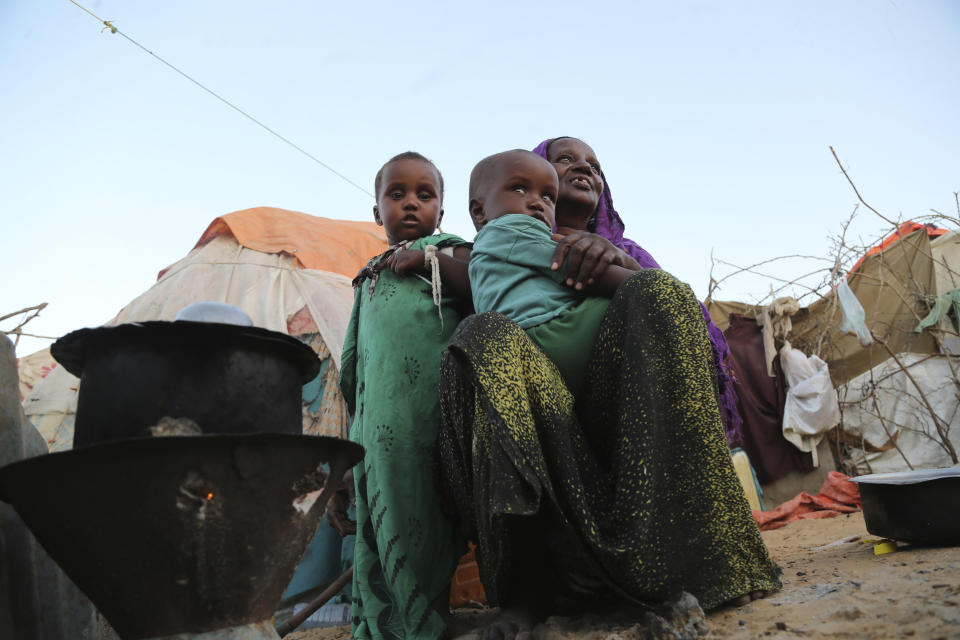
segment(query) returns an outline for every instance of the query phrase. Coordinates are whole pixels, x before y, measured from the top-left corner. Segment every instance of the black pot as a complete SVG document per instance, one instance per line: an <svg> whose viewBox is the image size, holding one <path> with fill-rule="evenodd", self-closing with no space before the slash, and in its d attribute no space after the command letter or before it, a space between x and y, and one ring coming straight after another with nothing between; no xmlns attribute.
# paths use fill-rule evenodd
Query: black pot
<svg viewBox="0 0 960 640"><path fill-rule="evenodd" d="M0 468L0 499L13 505L44 548L103 613L121 637L128 640L196 634L270 619L324 511L327 500L347 470L363 457L362 446L330 437L264 434L238 436L221 435L133 439L34 457ZM329 474L317 502L296 505L295 500L314 488L314 473L320 463L328 463Z"/></svg>
<svg viewBox="0 0 960 640"><path fill-rule="evenodd" d="M951 545L960 544L960 468L954 468L875 474L850 478L859 485L866 528L873 535L918 545Z"/></svg>
<svg viewBox="0 0 960 640"><path fill-rule="evenodd" d="M56 341L50 349L54 358L81 381L75 423L74 448L120 439L150 436L148 429L165 418L190 419L207 434L301 433L301 387L318 375L320 362L311 348L288 335L259 328L224 324L183 321L169 322L155 321L75 331Z"/></svg>

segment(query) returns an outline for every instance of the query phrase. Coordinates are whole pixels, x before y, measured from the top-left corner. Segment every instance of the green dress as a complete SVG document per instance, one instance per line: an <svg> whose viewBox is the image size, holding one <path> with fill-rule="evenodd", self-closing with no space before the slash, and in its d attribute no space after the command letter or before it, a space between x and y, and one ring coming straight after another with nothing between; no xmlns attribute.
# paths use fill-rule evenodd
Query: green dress
<svg viewBox="0 0 960 640"><path fill-rule="evenodd" d="M357 526L353 586L353 638L438 638L446 626L430 604L447 588L465 545L438 507L433 474L433 457L439 421L438 384L441 355L461 316L456 298L444 295L441 301L442 323L429 283L414 275L399 277L386 267L376 279L357 277L354 305L343 351L340 385L353 417L349 439L366 447L365 459L354 469L357 501ZM408 248L419 249L430 243L441 248L468 244L456 235L442 234L419 239Z"/></svg>

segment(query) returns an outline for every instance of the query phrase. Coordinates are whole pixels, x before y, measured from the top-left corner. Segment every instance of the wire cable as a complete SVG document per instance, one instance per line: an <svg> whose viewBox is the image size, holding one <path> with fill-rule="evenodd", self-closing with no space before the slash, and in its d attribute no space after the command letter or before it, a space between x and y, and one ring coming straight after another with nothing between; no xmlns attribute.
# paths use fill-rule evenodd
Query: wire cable
<svg viewBox="0 0 960 640"><path fill-rule="evenodd" d="M73 0L68 1L84 11L105 26L104 30L109 29L114 34L118 34L180 75L276 137L332 173L370 197L376 197L366 189L322 161L318 158L229 101L139 43L120 30L110 21L104 20Z"/></svg>

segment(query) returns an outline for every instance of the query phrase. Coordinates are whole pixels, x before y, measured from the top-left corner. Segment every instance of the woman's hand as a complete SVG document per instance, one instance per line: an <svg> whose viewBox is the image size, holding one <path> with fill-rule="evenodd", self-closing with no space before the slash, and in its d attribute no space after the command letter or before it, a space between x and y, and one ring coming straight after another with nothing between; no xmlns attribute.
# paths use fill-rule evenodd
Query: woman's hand
<svg viewBox="0 0 960 640"><path fill-rule="evenodd" d="M552 235L553 240L558 242L552 261L551 270L559 270L567 259L566 284L579 290L592 283L604 273L611 264L631 270L639 270L640 266L635 260L602 236L585 231L575 231L566 235Z"/></svg>
<svg viewBox="0 0 960 640"><path fill-rule="evenodd" d="M388 258L387 264L396 275L401 276L406 275L408 271L424 271L425 255L424 250L411 250L399 249Z"/></svg>

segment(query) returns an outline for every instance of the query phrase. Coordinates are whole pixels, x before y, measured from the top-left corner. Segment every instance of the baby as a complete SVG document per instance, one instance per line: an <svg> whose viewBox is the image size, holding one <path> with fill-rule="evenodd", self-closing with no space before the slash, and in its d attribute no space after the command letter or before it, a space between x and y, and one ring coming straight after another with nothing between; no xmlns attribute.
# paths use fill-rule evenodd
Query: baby
<svg viewBox="0 0 960 640"><path fill-rule="evenodd" d="M469 274L474 306L477 313L496 311L513 320L535 340L557 366L574 397L582 386L586 363L610 298L619 286L633 271L612 264L592 283L577 291L565 285L565 269L552 270L551 265L557 244L552 238L556 200L559 188L556 170L547 160L529 151L513 150L489 156L477 164L470 176L469 195L470 215L478 231L469 265Z"/></svg>

